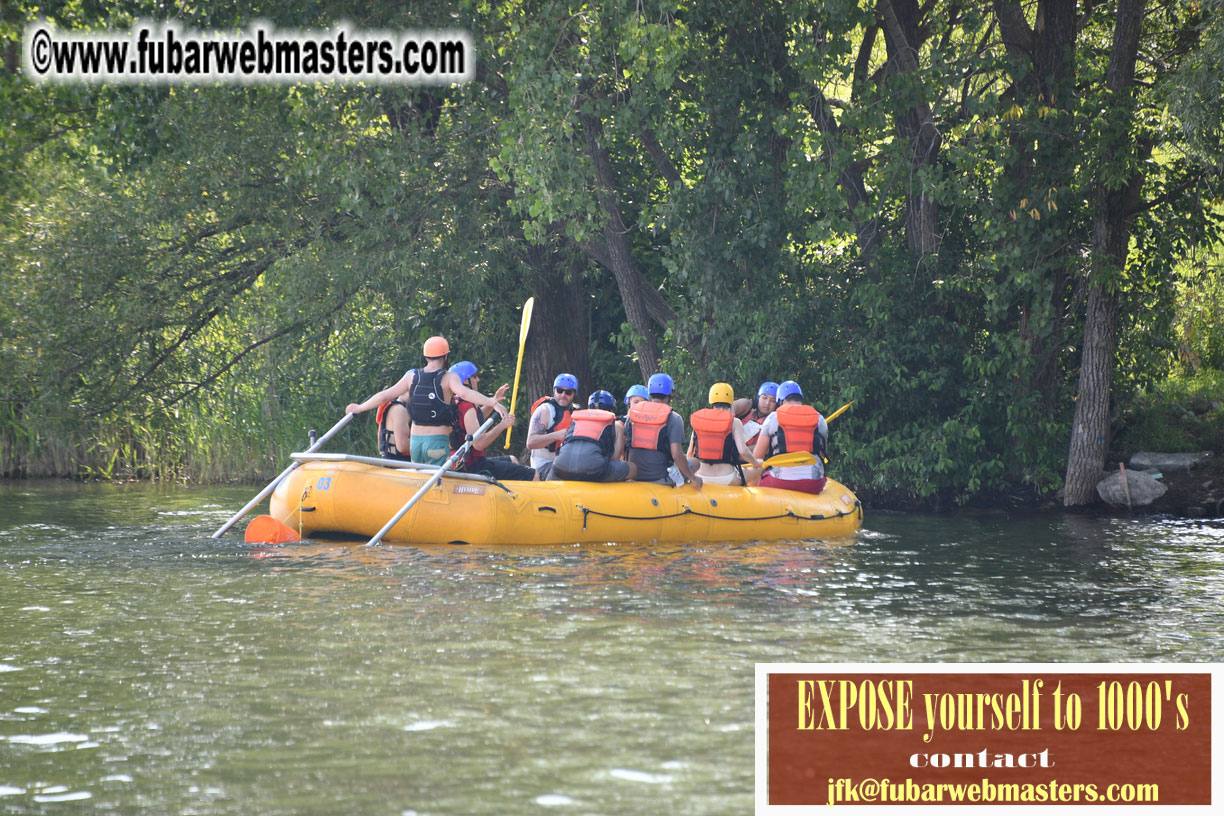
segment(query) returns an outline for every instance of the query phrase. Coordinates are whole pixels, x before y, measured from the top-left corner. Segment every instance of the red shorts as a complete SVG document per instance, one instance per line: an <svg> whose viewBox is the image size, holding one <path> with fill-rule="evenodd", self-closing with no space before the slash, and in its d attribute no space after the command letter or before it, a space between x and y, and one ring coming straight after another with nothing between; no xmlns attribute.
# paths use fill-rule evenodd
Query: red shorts
<svg viewBox="0 0 1224 816"><path fill-rule="evenodd" d="M827 477L816 479L786 480L778 479L767 473L763 475L758 483L760 487L769 487L803 492L811 494L820 494L826 486Z"/></svg>

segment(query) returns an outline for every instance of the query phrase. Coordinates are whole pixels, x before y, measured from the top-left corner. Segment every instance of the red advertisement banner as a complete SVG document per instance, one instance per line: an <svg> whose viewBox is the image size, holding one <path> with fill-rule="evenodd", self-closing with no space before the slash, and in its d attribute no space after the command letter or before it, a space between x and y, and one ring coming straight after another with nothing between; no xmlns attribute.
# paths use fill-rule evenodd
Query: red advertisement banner
<svg viewBox="0 0 1224 816"><path fill-rule="evenodd" d="M891 671L877 671L768 672L765 683L767 739L767 805L959 804L964 805L1208 805L1212 803L1212 672L1150 670L975 672L940 666L941 672Z"/></svg>

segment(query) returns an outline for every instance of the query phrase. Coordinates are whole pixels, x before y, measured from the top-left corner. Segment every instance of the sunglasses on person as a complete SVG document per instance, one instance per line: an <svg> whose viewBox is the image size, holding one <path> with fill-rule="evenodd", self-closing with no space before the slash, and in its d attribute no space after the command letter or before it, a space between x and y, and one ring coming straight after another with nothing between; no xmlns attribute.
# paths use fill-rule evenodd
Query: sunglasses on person
<svg viewBox="0 0 1224 816"><path fill-rule="evenodd" d="M555 393L559 395L567 395L574 396L577 392L573 389L563 388L555 388Z"/></svg>

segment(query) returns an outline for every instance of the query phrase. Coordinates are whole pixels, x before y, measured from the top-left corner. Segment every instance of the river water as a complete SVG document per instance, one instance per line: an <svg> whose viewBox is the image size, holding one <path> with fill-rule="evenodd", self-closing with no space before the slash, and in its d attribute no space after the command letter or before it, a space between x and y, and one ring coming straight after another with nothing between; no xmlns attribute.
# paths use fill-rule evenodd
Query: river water
<svg viewBox="0 0 1224 816"><path fill-rule="evenodd" d="M208 536L254 492L250 487L191 488L0 482L0 813L360 814L723 814L752 812L754 781L754 662L1210 662L1224 656L1224 522L1055 516L936 516L871 513L855 539L821 542L518 548L424 548L328 542L248 547L236 531L217 541Z"/></svg>

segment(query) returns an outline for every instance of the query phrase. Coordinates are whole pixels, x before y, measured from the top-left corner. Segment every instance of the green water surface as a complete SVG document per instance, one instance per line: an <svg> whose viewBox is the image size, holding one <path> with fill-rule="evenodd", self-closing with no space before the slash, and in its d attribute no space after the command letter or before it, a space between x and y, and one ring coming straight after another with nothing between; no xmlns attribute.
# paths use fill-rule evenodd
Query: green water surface
<svg viewBox="0 0 1224 816"><path fill-rule="evenodd" d="M626 545L523 548L424 548L327 542L248 547L236 531L217 541L208 536L253 493L253 489L15 483L0 484L0 813L315 814L733 814L753 811L755 662L1211 662L1224 655L1224 523L1203 521L1000 515L987 517L868 514L865 530L853 540L758 544Z"/></svg>

